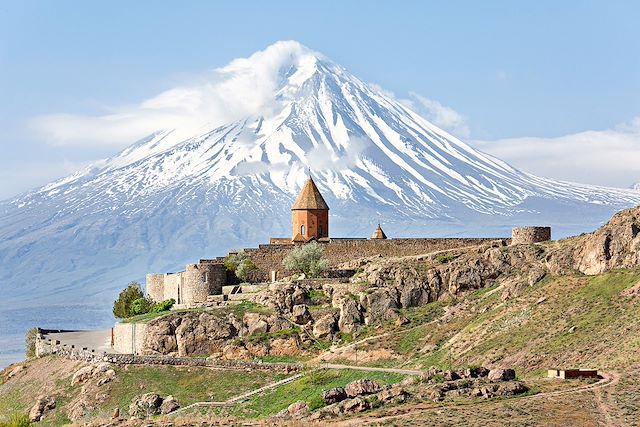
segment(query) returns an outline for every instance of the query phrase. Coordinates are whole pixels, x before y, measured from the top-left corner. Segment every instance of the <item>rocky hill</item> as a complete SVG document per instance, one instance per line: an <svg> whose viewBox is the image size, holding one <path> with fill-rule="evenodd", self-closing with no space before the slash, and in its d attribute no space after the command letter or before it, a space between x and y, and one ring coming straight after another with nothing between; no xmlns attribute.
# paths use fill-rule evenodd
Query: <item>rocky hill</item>
<svg viewBox="0 0 640 427"><path fill-rule="evenodd" d="M266 423L286 423L287 417L320 418L345 425L364 424L406 425L409 420L420 425L466 424L473 425L636 425L640 420L638 401L640 362L640 276L640 207L620 212L594 233L542 244L506 246L502 240L480 246L409 257L363 259L353 263L358 272L349 283L281 283L249 304L207 311L177 312L147 321L146 353L217 358L299 362L311 369L301 378L229 406L183 414L180 418L145 420L160 425L206 421L222 424L241 419L261 420ZM70 402L87 401L81 420L96 417L109 418L115 406L123 416L136 396L150 391L164 397L191 386L195 397L183 392L177 396L183 405L205 397L198 393L212 389L203 385L205 372L195 368L146 367L143 375L141 368L114 365L115 377L101 384L104 373L97 373L83 386L73 383L71 376L82 364L62 369L66 362L54 359L48 367L45 359L28 362L25 369L10 368L3 372L4 383L0 388L0 412L16 409L25 410L33 406L33 390L45 383L59 404L44 421L79 415ZM549 368L596 368L607 377L592 389L589 382L562 382L543 378ZM353 397L341 406L324 400L324 392L341 393L338 389L363 378L376 382L370 398ZM471 377L479 366L496 371L513 368L520 382L505 387ZM502 400L488 400L482 389L529 395ZM127 386L143 379L151 385L137 390ZM351 365L379 370L374 372L344 370ZM425 373L421 380L406 380L416 370ZM244 381L236 386L238 394L249 386ZM142 425L137 421L119 421L123 425Z"/></svg>

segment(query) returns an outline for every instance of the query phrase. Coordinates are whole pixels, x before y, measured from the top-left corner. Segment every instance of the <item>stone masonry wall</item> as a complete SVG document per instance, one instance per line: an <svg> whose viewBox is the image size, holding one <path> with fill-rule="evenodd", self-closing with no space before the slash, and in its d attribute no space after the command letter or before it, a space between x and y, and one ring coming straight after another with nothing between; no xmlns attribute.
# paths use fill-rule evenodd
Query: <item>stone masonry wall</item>
<svg viewBox="0 0 640 427"><path fill-rule="evenodd" d="M128 354L141 354L143 345L145 330L146 332L146 324L142 323L117 323L113 329L114 350L119 353Z"/></svg>
<svg viewBox="0 0 640 427"><path fill-rule="evenodd" d="M512 237L511 244L529 244L542 242L547 241L551 239L551 227L545 227L533 226L531 227L518 227L512 229Z"/></svg>
<svg viewBox="0 0 640 427"><path fill-rule="evenodd" d="M226 285L226 269L220 262L214 261L202 260L200 263L187 265L185 271L176 273L162 274L148 274L146 277L146 288L147 294L153 301L158 302L169 299L174 299L177 304L189 304L206 302L208 295L221 294L222 286Z"/></svg>
<svg viewBox="0 0 640 427"><path fill-rule="evenodd" d="M326 243L320 243L324 249L324 256L329 260L331 267L336 267L346 262L360 258L375 256L404 256L415 255L469 246L476 246L490 241L499 240L501 238L402 238L400 239L377 240L361 239L333 239ZM252 275L252 281L266 281L270 276L272 269L278 272L280 277L285 273L282 262L287 255L295 246L291 245L273 245L261 245L257 248L249 248L245 249L253 263L258 267L259 271Z"/></svg>

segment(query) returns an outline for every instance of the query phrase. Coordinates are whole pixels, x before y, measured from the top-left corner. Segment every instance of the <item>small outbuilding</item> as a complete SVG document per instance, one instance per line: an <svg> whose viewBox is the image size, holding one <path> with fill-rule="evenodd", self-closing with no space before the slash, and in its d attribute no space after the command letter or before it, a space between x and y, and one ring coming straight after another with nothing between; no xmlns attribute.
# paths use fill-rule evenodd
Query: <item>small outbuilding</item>
<svg viewBox="0 0 640 427"><path fill-rule="evenodd" d="M589 369L549 369L548 372L548 377L551 378L569 379L588 378L599 378L597 370Z"/></svg>

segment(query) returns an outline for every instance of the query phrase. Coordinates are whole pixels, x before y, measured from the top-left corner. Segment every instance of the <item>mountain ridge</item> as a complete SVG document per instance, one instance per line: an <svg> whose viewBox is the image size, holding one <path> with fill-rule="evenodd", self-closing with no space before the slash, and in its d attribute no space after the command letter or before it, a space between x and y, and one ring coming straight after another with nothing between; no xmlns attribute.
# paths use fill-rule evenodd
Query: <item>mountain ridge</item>
<svg viewBox="0 0 640 427"><path fill-rule="evenodd" d="M207 121L154 132L117 154L82 171L0 204L0 283L21 282L22 286L12 294L22 301L35 289L54 300L87 296L108 299L130 279L141 279L146 272L171 271L194 259L224 254L226 250L267 242L270 236L289 235L289 210L310 169L331 210L332 236L368 236L380 221L390 236L506 235L511 227L533 222L554 225L556 236L591 230L621 208L640 203L638 192L550 180L521 172L503 162L477 150L430 123L404 105L348 73L344 68L295 42L279 42L250 57L233 61L218 71L222 79L212 89L223 92L238 87L254 88L256 75L262 78L260 93L238 101L237 114L227 124ZM163 94L152 102L162 102Z"/></svg>

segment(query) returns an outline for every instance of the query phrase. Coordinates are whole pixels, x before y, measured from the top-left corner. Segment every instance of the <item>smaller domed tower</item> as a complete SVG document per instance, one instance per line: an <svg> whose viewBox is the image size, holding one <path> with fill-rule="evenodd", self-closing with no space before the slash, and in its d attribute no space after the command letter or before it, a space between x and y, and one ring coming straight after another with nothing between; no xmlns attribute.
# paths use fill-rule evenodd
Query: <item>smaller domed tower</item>
<svg viewBox="0 0 640 427"><path fill-rule="evenodd" d="M329 235L329 225L328 214L329 208L310 175L298 197L292 207L292 240L295 242L305 242L314 239L327 238Z"/></svg>
<svg viewBox="0 0 640 427"><path fill-rule="evenodd" d="M387 239L387 236L386 236L379 223L376 229L373 233L371 237L371 239L377 239L375 240L382 239Z"/></svg>

